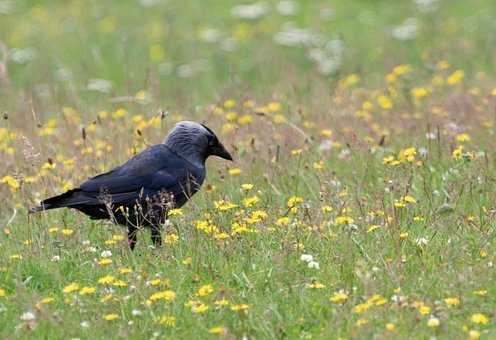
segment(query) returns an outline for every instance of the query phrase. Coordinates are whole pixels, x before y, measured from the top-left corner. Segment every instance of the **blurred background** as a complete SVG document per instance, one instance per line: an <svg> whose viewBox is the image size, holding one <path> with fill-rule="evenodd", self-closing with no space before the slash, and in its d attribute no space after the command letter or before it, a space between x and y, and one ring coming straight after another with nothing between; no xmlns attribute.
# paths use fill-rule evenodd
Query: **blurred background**
<svg viewBox="0 0 496 340"><path fill-rule="evenodd" d="M348 157L352 146L365 150L402 144L406 139L413 145L436 132L451 138L448 147L454 149L457 134L474 130L494 135L496 35L496 4L493 0L313 1L273 1L245 2L221 0L209 1L138 0L118 1L0 1L0 114L0 147L4 168L0 175L3 183L11 182L11 191L4 185L2 190L6 195L23 185L25 197L17 196L19 202L66 190L85 178L114 166L147 146L161 141L176 120L191 119L208 122L238 159L249 156L254 162L240 161L252 175L273 164L274 158L298 148L316 146L324 159L328 150L342 159ZM482 136L486 146L494 140Z"/></svg>
<svg viewBox="0 0 496 340"><path fill-rule="evenodd" d="M17 113L35 110L42 115L52 113L69 104L89 114L92 108L126 101L127 96L148 96L149 110L171 107L193 110L196 105L229 96L258 95L270 96L274 93L304 101L313 100L308 95L321 96L330 91L346 74L356 74L364 81L373 84L382 82L385 74L398 64L425 65L424 74L441 59L473 76L471 72L494 73L496 37L496 3L491 0L423 0L269 1L252 2L219 0L189 1L158 0L94 1L54 1L0 0L1 89L0 109Z"/></svg>

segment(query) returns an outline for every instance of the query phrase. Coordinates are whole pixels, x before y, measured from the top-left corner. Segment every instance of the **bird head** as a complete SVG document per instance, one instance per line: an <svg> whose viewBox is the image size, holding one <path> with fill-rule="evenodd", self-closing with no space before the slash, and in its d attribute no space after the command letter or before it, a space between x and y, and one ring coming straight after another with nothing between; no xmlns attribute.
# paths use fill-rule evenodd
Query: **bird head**
<svg viewBox="0 0 496 340"><path fill-rule="evenodd" d="M220 142L214 132L206 126L202 124L190 121L182 121L177 123L174 128L165 139L164 144L181 156L196 164L203 165L206 159L210 156L217 156L224 159L232 161L232 157L230 154Z"/></svg>

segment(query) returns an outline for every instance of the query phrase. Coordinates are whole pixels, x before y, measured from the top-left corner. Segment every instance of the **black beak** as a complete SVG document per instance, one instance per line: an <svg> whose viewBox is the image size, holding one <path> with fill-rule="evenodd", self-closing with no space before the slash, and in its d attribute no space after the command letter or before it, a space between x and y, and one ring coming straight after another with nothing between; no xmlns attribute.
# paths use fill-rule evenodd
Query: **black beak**
<svg viewBox="0 0 496 340"><path fill-rule="evenodd" d="M231 154L227 151L223 145L219 143L219 144L213 147L211 147L211 155L214 155L224 159L232 161L233 160Z"/></svg>

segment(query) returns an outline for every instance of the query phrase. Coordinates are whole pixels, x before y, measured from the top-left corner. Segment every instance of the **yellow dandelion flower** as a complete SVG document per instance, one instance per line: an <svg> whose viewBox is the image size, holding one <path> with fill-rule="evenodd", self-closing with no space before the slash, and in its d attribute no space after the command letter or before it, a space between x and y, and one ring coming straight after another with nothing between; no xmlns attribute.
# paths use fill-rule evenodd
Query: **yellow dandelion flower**
<svg viewBox="0 0 496 340"><path fill-rule="evenodd" d="M447 305L451 307L452 306L456 306L460 304L460 301L458 297L453 297L451 298L445 298L444 301L446 304Z"/></svg>
<svg viewBox="0 0 496 340"><path fill-rule="evenodd" d="M209 332L211 334L223 335L227 334L227 329L224 327L218 326L210 329Z"/></svg>
<svg viewBox="0 0 496 340"><path fill-rule="evenodd" d="M452 157L455 159L460 159L463 155L463 149L464 149L462 145L461 145L454 149L452 153Z"/></svg>
<svg viewBox="0 0 496 340"><path fill-rule="evenodd" d="M347 301L348 297L348 294L342 291L341 291L333 293L333 294L329 299L330 302L338 304L341 304Z"/></svg>
<svg viewBox="0 0 496 340"><path fill-rule="evenodd" d="M157 323L163 325L167 327L173 327L175 326L177 321L175 317L173 316L168 315L164 315L157 320Z"/></svg>
<svg viewBox="0 0 496 340"><path fill-rule="evenodd" d="M352 217L346 216L340 216L336 218L334 222L337 225L348 225L354 223L354 219Z"/></svg>
<svg viewBox="0 0 496 340"><path fill-rule="evenodd" d="M62 229L62 235L67 236L69 236L73 234L75 232L73 231L75 230L71 229L65 228L67 229Z"/></svg>
<svg viewBox="0 0 496 340"><path fill-rule="evenodd" d="M252 100L247 100L243 102L243 107L249 109L254 107L255 106L255 102Z"/></svg>
<svg viewBox="0 0 496 340"><path fill-rule="evenodd" d="M107 321L113 321L118 319L119 318L118 314L112 313L104 315L103 319Z"/></svg>
<svg viewBox="0 0 496 340"><path fill-rule="evenodd" d="M235 121L237 119L238 115L236 112L231 112L233 111L226 113L225 118L227 119L225 120L231 121Z"/></svg>
<svg viewBox="0 0 496 340"><path fill-rule="evenodd" d="M229 305L229 301L227 299L223 298L224 299L216 300L214 303L215 305L220 307L227 306Z"/></svg>
<svg viewBox="0 0 496 340"><path fill-rule="evenodd" d="M304 199L301 197L297 196L293 196L289 198L287 202L287 206L288 208L292 208L304 202Z"/></svg>
<svg viewBox="0 0 496 340"><path fill-rule="evenodd" d="M317 161L319 162L314 162L313 164L313 168L318 171L322 170L324 167L324 162L322 161Z"/></svg>
<svg viewBox="0 0 496 340"><path fill-rule="evenodd" d="M424 87L414 87L410 92L411 96L416 99L419 100L425 97L429 94L428 89Z"/></svg>
<svg viewBox="0 0 496 340"><path fill-rule="evenodd" d="M343 79L341 79L339 83L341 87L348 88L356 84L360 81L360 77L356 74L352 73Z"/></svg>
<svg viewBox="0 0 496 340"><path fill-rule="evenodd" d="M393 323L387 323L386 326L385 326L388 331L391 332L395 331L396 327Z"/></svg>
<svg viewBox="0 0 496 340"><path fill-rule="evenodd" d="M365 318L359 318L356 322L356 326L359 327L360 327L368 323L368 320Z"/></svg>
<svg viewBox="0 0 496 340"><path fill-rule="evenodd" d="M314 282L310 284L309 283L308 288L315 289L322 289L326 287L325 285L319 282Z"/></svg>
<svg viewBox="0 0 496 340"><path fill-rule="evenodd" d="M412 162L415 161L415 158L417 154L416 148L412 147L411 147L404 149L400 150L398 157L399 160L403 162L408 161L408 162Z"/></svg>
<svg viewBox="0 0 496 340"><path fill-rule="evenodd" d="M12 192L13 192L17 191L20 187L20 184L18 180L13 177L9 175L5 176L0 179L0 183L3 183L7 185Z"/></svg>
<svg viewBox="0 0 496 340"><path fill-rule="evenodd" d="M106 258L99 260L98 263L99 265L104 266L108 265L113 263L112 259Z"/></svg>
<svg viewBox="0 0 496 340"><path fill-rule="evenodd" d="M281 217L277 219L276 224L278 226L288 226L290 222L291 221L289 217Z"/></svg>
<svg viewBox="0 0 496 340"><path fill-rule="evenodd" d="M382 95L377 98L377 102L380 107L385 110L388 110L392 108L393 107L393 103L391 99L387 96L386 95Z"/></svg>
<svg viewBox="0 0 496 340"><path fill-rule="evenodd" d="M394 66L393 72L395 75L400 76L410 73L414 69L412 69L411 65L406 64L402 64L395 67Z"/></svg>
<svg viewBox="0 0 496 340"><path fill-rule="evenodd" d="M241 174L242 172L242 170L238 168L231 168L228 170L228 174L232 176L237 176Z"/></svg>
<svg viewBox="0 0 496 340"><path fill-rule="evenodd" d="M79 290L79 284L74 282L62 289L63 293L71 293L76 291Z"/></svg>
<svg viewBox="0 0 496 340"><path fill-rule="evenodd" d="M480 289L482 290L477 290L473 292L475 295L480 296L486 296L488 291L485 289Z"/></svg>
<svg viewBox="0 0 496 340"><path fill-rule="evenodd" d="M371 233L381 228L381 226L379 225L372 225L367 229L367 233Z"/></svg>
<svg viewBox="0 0 496 340"><path fill-rule="evenodd" d="M206 312L209 308L209 306L203 303L201 303L192 307L192 312L196 314L202 314Z"/></svg>
<svg viewBox="0 0 496 340"><path fill-rule="evenodd" d="M224 101L223 105L225 109L231 109L235 107L236 105L236 101L232 100L233 99L229 99L225 101Z"/></svg>
<svg viewBox="0 0 496 340"><path fill-rule="evenodd" d="M295 149L291 150L291 155L295 156L300 155L303 151L300 147L299 149Z"/></svg>
<svg viewBox="0 0 496 340"><path fill-rule="evenodd" d="M273 113L281 111L282 107L282 105L278 102L269 102L271 103L267 104L267 109L269 112L273 112Z"/></svg>
<svg viewBox="0 0 496 340"><path fill-rule="evenodd" d="M447 77L446 82L449 85L454 85L458 83L463 79L465 74L464 71L460 70L457 70Z"/></svg>
<svg viewBox="0 0 496 340"><path fill-rule="evenodd" d="M440 320L438 318L434 317L430 317L427 322L427 326L432 328L437 327L440 325Z"/></svg>
<svg viewBox="0 0 496 340"><path fill-rule="evenodd" d="M241 188L246 191L249 191L253 189L254 185L249 183L245 183L241 185Z"/></svg>
<svg viewBox="0 0 496 340"><path fill-rule="evenodd" d="M469 339L472 340L476 340L480 338L481 334L478 330L470 330L468 334L469 335Z"/></svg>
<svg viewBox="0 0 496 340"><path fill-rule="evenodd" d="M223 211L233 209L237 207L237 205L228 201L222 200L218 201L215 201L214 204L217 210ZM206 221L196 221L199 222L203 222L208 224L208 222ZM199 229L203 229L201 228L199 228L197 224L197 228Z"/></svg>
<svg viewBox="0 0 496 340"><path fill-rule="evenodd" d="M274 115L273 119L274 123L278 124L282 124L287 122L286 117L284 115L280 114L275 114L277 115Z"/></svg>
<svg viewBox="0 0 496 340"><path fill-rule="evenodd" d="M182 216L183 214L183 213L182 209L178 208L174 209L172 209L168 211L168 216Z"/></svg>
<svg viewBox="0 0 496 340"><path fill-rule="evenodd" d="M125 109L121 108L117 109L114 113L113 111L112 117L115 119L124 118L122 117L126 116L127 112Z"/></svg>
<svg viewBox="0 0 496 340"><path fill-rule="evenodd" d="M476 313L472 315L470 319L473 323L485 325L489 323L489 318L485 315L481 313Z"/></svg>
<svg viewBox="0 0 496 340"><path fill-rule="evenodd" d="M244 199L243 200L243 205L248 208L249 207L251 207L256 204L260 201L260 198L257 196L251 196L253 197L248 197Z"/></svg>
<svg viewBox="0 0 496 340"><path fill-rule="evenodd" d="M332 130L328 129L323 129L320 131L320 135L325 138L329 138L331 137L333 133L332 134Z"/></svg>
<svg viewBox="0 0 496 340"><path fill-rule="evenodd" d="M230 123L227 123L223 124L221 129L221 133L225 135L232 133L236 128L237 126L234 124Z"/></svg>
<svg viewBox="0 0 496 340"><path fill-rule="evenodd" d="M120 287L126 287L127 285L127 283L125 281L121 280L115 280L112 284L113 286Z"/></svg>
<svg viewBox="0 0 496 340"><path fill-rule="evenodd" d="M237 121L239 125L244 126L242 125L247 125L253 122L253 117L251 115L247 114L240 116Z"/></svg>
<svg viewBox="0 0 496 340"><path fill-rule="evenodd" d="M115 278L112 276L108 275L103 277L102 277L98 279L98 283L104 285L112 284L114 282Z"/></svg>
<svg viewBox="0 0 496 340"><path fill-rule="evenodd" d="M44 298L39 302L42 304L49 304L55 301L55 299L51 297L46 297L48 298Z"/></svg>
<svg viewBox="0 0 496 340"><path fill-rule="evenodd" d="M91 287L83 287L79 292L80 295L89 295L95 293L96 289L97 288Z"/></svg>
<svg viewBox="0 0 496 340"><path fill-rule="evenodd" d="M107 294L103 296L100 300L100 302L104 303L113 299L116 300L116 299L113 294Z"/></svg>
<svg viewBox="0 0 496 340"><path fill-rule="evenodd" d="M421 315L426 315L430 313L431 309L430 307L423 305L419 307L418 310Z"/></svg>
<svg viewBox="0 0 496 340"><path fill-rule="evenodd" d="M174 301L176 297L176 293L173 291L169 290L165 290L165 291L158 292L151 295L148 300L151 302L154 302L159 300L163 300L168 302L173 301Z"/></svg>
<svg viewBox="0 0 496 340"><path fill-rule="evenodd" d="M173 234L167 234L164 241L165 243L171 245L177 243L179 239L179 236L177 234L171 233Z"/></svg>
<svg viewBox="0 0 496 340"><path fill-rule="evenodd" d="M470 141L471 140L470 136L466 133L461 133L463 134L459 134L456 136L456 140L461 143Z"/></svg>
<svg viewBox="0 0 496 340"><path fill-rule="evenodd" d="M236 304L231 306L231 310L237 312L243 312L248 310L250 306L247 304Z"/></svg>
<svg viewBox="0 0 496 340"><path fill-rule="evenodd" d="M5 297L6 296L6 292L5 289L0 288L0 297Z"/></svg>
<svg viewBox="0 0 496 340"><path fill-rule="evenodd" d="M199 288L196 294L198 296L202 297L210 295L214 290L212 285L208 284L209 285L204 285Z"/></svg>

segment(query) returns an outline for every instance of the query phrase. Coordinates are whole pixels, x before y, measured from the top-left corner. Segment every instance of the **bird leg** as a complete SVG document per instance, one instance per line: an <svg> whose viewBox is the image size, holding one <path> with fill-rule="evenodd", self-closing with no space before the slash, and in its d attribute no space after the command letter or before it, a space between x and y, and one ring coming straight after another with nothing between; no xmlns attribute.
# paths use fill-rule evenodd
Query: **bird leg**
<svg viewBox="0 0 496 340"><path fill-rule="evenodd" d="M137 242L137 235L138 229L133 226L128 226L128 230L127 234L129 247L130 247L131 251L133 251Z"/></svg>
<svg viewBox="0 0 496 340"><path fill-rule="evenodd" d="M158 248L160 247L162 243L162 239L159 225L152 225L151 228L151 239L155 247Z"/></svg>

